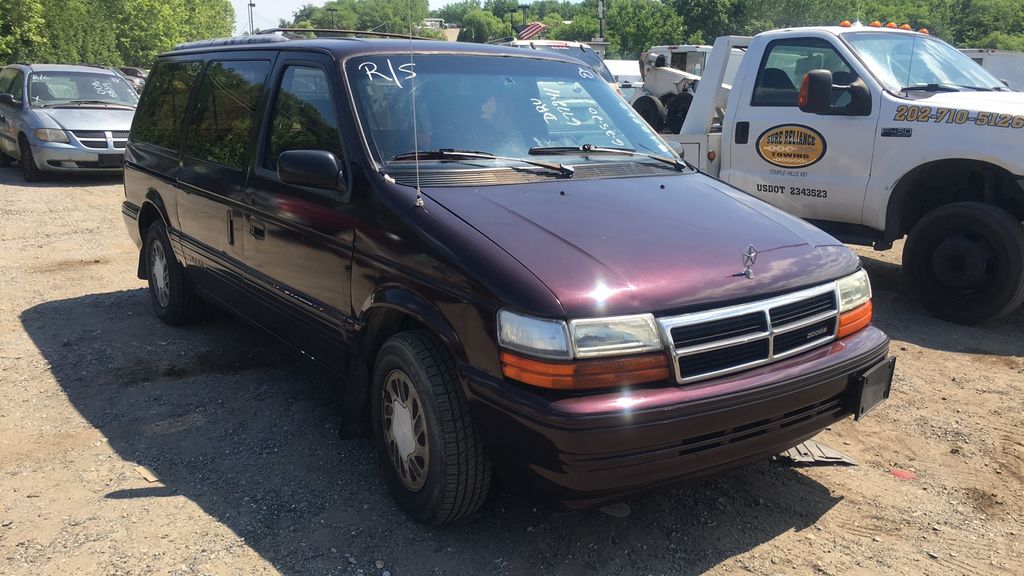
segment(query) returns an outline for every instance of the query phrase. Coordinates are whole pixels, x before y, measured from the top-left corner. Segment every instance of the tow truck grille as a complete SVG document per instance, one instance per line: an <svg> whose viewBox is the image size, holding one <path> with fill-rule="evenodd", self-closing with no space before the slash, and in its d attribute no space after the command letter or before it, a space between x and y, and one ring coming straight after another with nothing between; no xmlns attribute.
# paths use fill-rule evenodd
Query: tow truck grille
<svg viewBox="0 0 1024 576"><path fill-rule="evenodd" d="M838 302L835 282L813 288L761 301L713 310L658 319L664 330L670 337L675 360L677 382L687 383L728 374L783 359L829 342L835 338L838 320Z"/></svg>

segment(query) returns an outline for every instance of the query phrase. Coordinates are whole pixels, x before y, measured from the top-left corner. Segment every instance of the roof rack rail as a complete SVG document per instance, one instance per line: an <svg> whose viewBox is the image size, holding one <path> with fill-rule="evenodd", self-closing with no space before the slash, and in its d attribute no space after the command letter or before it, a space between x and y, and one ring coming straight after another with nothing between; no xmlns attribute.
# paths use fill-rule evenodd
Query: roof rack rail
<svg viewBox="0 0 1024 576"><path fill-rule="evenodd" d="M171 51L219 46L234 45L260 44L286 41L290 40L284 36L264 35L251 35L244 36L221 38L186 42L175 45Z"/></svg>
<svg viewBox="0 0 1024 576"><path fill-rule="evenodd" d="M350 36L369 36L387 38L429 40L439 40L436 38L432 38L403 34L369 31L364 31L341 29L296 28L271 28L256 32L255 36L266 35L270 35L275 33L294 34L313 33L318 35L322 33L342 34Z"/></svg>

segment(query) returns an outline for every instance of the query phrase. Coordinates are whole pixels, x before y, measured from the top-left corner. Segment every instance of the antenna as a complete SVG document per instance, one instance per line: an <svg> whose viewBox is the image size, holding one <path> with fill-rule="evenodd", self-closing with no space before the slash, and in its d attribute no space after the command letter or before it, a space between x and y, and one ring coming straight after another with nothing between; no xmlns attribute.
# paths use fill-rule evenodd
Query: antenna
<svg viewBox="0 0 1024 576"><path fill-rule="evenodd" d="M423 207L424 203L421 192L420 181L420 172L418 146L418 128L416 112L416 75L414 74L411 79L411 85L410 94L412 107L413 125L414 153L414 161L416 181L416 192L415 207ZM410 69L414 69L413 50L413 0L408 0L408 4L409 12L408 16L409 30L409 45Z"/></svg>

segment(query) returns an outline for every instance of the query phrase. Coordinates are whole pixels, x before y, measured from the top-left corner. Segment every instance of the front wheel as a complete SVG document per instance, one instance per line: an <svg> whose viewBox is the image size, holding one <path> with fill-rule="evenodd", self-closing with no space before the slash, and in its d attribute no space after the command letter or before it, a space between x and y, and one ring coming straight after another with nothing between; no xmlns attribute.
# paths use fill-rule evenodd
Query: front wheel
<svg viewBox="0 0 1024 576"><path fill-rule="evenodd" d="M912 229L904 246L903 258L904 274L911 289L936 316L959 323L975 323L1002 316L1016 309L1024 300L1024 228L1019 220L1004 210L992 205L974 202L963 202L945 205L924 216Z"/></svg>
<svg viewBox="0 0 1024 576"><path fill-rule="evenodd" d="M428 524L438 524L455 520L470 514L481 506L487 494L491 480L491 467L471 418L467 401L463 394L453 359L440 341L426 330L399 333L387 340L378 355L373 377L372 410L375 442L383 459L390 491L407 514L417 521Z"/></svg>
<svg viewBox="0 0 1024 576"><path fill-rule="evenodd" d="M28 182L39 182L44 180L44 174L37 166L31 149L31 145L23 138L20 143L21 162L23 178Z"/></svg>

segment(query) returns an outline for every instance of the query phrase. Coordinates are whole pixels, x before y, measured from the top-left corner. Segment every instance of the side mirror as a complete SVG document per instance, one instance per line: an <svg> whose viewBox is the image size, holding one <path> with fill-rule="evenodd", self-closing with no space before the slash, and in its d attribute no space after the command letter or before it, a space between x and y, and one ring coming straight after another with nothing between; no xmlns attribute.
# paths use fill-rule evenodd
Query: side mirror
<svg viewBox="0 0 1024 576"><path fill-rule="evenodd" d="M865 116L871 114L871 94L865 83L860 78L856 79L848 85L834 85L831 71L820 69L810 71L804 76L798 96L798 104L801 111L814 114L827 115ZM843 106L833 106L833 96L834 92L845 92L850 96L849 103Z"/></svg>
<svg viewBox="0 0 1024 576"><path fill-rule="evenodd" d="M322 150L292 150L283 152L279 156L277 162L277 169L278 175L282 182L289 184L319 188L338 188L340 168L338 160L333 153Z"/></svg>
<svg viewBox="0 0 1024 576"><path fill-rule="evenodd" d="M833 77L831 71L822 69L808 71L803 78L799 92L798 103L801 111L814 114L826 114L830 109Z"/></svg>
<svg viewBox="0 0 1024 576"><path fill-rule="evenodd" d="M0 94L0 103L8 106L15 107L20 104L14 99L12 94L8 93L3 93L5 94Z"/></svg>

